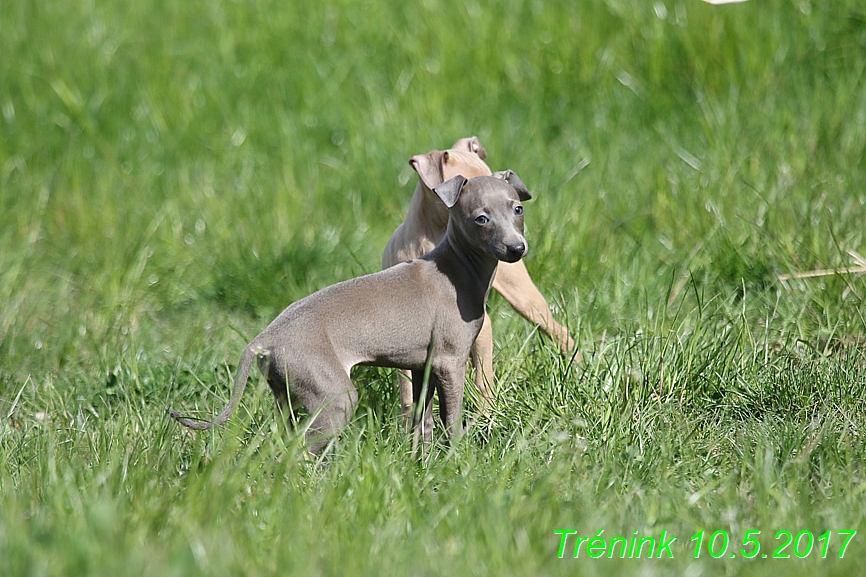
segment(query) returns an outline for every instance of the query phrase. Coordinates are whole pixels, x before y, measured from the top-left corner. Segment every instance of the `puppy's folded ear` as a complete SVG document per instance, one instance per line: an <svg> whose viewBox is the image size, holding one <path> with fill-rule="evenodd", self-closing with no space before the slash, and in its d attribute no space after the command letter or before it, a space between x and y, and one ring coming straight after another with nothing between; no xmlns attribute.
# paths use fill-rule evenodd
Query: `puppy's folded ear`
<svg viewBox="0 0 866 577"><path fill-rule="evenodd" d="M453 207L459 197L461 191L467 180L467 179L460 175L458 175L441 184L433 189L434 191L448 208Z"/></svg>
<svg viewBox="0 0 866 577"><path fill-rule="evenodd" d="M457 141L452 147L452 149L475 153L481 160L485 160L487 157L487 153L477 137L473 136L468 138L463 138Z"/></svg>
<svg viewBox="0 0 866 577"><path fill-rule="evenodd" d="M429 153L417 155L412 157L409 162L410 166L417 172L423 184L431 190L442 183L444 178L443 171L443 164L447 157L442 151L433 151Z"/></svg>
<svg viewBox="0 0 866 577"><path fill-rule="evenodd" d="M512 170L506 170L493 173L494 177L504 180L516 190L521 201L531 200L532 196L523 182Z"/></svg>

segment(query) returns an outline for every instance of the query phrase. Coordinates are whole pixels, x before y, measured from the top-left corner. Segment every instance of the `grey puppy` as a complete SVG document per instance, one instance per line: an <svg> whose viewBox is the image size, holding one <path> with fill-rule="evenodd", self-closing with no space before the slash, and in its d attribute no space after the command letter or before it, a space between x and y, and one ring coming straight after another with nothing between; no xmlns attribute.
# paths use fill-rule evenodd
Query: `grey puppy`
<svg viewBox="0 0 866 577"><path fill-rule="evenodd" d="M202 430L225 422L241 398L254 360L267 380L279 410L287 409L290 399L301 402L312 420L305 436L310 452L318 452L348 423L359 396L350 378L351 367L361 364L411 370L414 403L423 402L423 410L416 410L413 426L426 445L432 438L432 393L439 394L440 417L450 440L462 435L462 409L466 363L472 346L482 326L487 298L499 261L518 262L527 251L522 202L532 196L513 171L469 179L457 175L433 189L450 212L445 238L428 254L382 271L332 285L288 306L261 334L254 338L242 353L230 400L223 412L210 422L190 420L171 410L171 415L186 427ZM429 379L424 392L425 368L429 366Z"/></svg>

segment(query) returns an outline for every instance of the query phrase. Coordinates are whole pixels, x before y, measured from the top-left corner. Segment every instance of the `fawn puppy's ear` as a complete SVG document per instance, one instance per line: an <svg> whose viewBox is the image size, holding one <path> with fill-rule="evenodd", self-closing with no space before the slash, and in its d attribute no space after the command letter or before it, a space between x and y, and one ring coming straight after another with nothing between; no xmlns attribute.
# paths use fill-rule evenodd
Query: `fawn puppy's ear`
<svg viewBox="0 0 866 577"><path fill-rule="evenodd" d="M452 147L452 149L475 153L481 160L485 160L487 156L487 153L477 137L473 136L474 137L463 138L457 141Z"/></svg>
<svg viewBox="0 0 866 577"><path fill-rule="evenodd" d="M452 178L433 189L434 191L448 208L454 207L461 192L467 180L467 179L459 175Z"/></svg>
<svg viewBox="0 0 866 577"><path fill-rule="evenodd" d="M429 153L417 155L412 157L409 162L410 166L417 172L423 184L431 190L442 183L444 178L443 173L443 167L445 162L447 162L447 153L440 151L433 151Z"/></svg>
<svg viewBox="0 0 866 577"><path fill-rule="evenodd" d="M511 170L506 170L493 173L494 177L504 180L516 190L521 201L531 200L532 196L520 178Z"/></svg>

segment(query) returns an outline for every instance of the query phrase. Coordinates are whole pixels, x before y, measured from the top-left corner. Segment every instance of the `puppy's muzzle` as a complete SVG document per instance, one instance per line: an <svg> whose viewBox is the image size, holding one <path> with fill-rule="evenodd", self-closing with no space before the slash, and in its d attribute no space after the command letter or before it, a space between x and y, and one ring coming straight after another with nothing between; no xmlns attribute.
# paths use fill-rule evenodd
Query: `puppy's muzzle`
<svg viewBox="0 0 866 577"><path fill-rule="evenodd" d="M508 245L507 244L505 256L504 260L507 262L516 262L525 256L527 251L527 247L525 242L521 242Z"/></svg>

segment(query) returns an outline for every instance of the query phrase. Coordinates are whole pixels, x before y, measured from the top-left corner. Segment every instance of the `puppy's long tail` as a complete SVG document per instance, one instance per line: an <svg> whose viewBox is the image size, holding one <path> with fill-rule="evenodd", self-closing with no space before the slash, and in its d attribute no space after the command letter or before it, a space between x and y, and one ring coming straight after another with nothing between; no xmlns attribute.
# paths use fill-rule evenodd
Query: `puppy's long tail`
<svg viewBox="0 0 866 577"><path fill-rule="evenodd" d="M175 410L168 409L171 416L183 425L189 428L197 430L206 430L216 425L222 425L229 417L239 402L242 395L245 389L253 362L257 356L257 350L259 347L254 342L247 346L241 355L237 372L235 377L233 389L228 405L216 418L211 421L201 421L183 417Z"/></svg>

